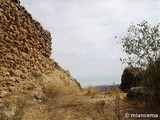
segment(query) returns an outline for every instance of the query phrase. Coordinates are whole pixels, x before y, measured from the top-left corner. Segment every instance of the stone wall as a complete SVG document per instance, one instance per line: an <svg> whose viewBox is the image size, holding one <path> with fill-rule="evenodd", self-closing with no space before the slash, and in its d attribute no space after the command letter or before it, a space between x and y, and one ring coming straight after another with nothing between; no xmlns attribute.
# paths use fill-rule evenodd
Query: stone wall
<svg viewBox="0 0 160 120"><path fill-rule="evenodd" d="M37 21L33 20L31 15L26 11L24 7L20 6L18 0L0 0L0 67L5 67L11 69L11 68L15 70L21 70L24 72L35 70L43 72L47 72L47 70L53 70L56 66L58 67L57 63L50 59L49 58L51 54L51 35L47 30L43 29L41 25Z"/></svg>
<svg viewBox="0 0 160 120"><path fill-rule="evenodd" d="M23 91L30 90L35 85L37 89L41 89L46 81L51 81L55 84L57 84L63 88L67 87L73 91L78 90L79 92L79 87L73 78L62 68L52 59L50 59L51 51L51 34L47 30L43 29L39 22L35 21L30 14L26 11L24 7L21 6L19 0L0 0L0 98L8 91L13 92L22 90Z"/></svg>

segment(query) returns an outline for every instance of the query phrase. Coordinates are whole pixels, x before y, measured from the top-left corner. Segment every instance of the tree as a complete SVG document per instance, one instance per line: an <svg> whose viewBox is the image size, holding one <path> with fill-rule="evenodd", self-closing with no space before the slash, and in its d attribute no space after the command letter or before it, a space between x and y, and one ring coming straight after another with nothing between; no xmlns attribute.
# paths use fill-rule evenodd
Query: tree
<svg viewBox="0 0 160 120"><path fill-rule="evenodd" d="M126 63L130 66L137 67L141 67L145 69L143 81L145 82L144 86L146 86L150 89L152 89L155 95L155 99L159 102L160 102L160 23L156 25L151 27L147 22L148 21L144 21L141 23L136 25L132 25L128 28L128 32L126 36L121 39L122 46L122 50L129 56L125 59L119 59L123 62L121 63Z"/></svg>
<svg viewBox="0 0 160 120"><path fill-rule="evenodd" d="M123 62L121 63L126 63L130 66L139 67L143 67L145 68L150 65L154 64L154 63L158 58L160 54L160 24L158 24L152 27L146 22L148 21L144 21L141 23L136 25L132 25L128 28L128 32L126 36L125 37L121 39L122 46L123 46L122 50L128 55L128 58L124 59L119 59Z"/></svg>

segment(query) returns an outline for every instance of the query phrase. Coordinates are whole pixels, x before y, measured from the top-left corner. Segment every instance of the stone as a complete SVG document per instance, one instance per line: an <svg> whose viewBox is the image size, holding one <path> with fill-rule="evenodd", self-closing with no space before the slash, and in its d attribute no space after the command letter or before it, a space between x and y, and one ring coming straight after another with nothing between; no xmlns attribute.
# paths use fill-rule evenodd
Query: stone
<svg viewBox="0 0 160 120"><path fill-rule="evenodd" d="M71 71L67 70L65 71L68 77L71 77L70 72Z"/></svg>
<svg viewBox="0 0 160 120"><path fill-rule="evenodd" d="M13 86L16 84L12 81L7 81L7 85L10 86L10 85Z"/></svg>
<svg viewBox="0 0 160 120"><path fill-rule="evenodd" d="M0 96L1 98L5 97L8 93L8 92L4 90L0 92Z"/></svg>
<svg viewBox="0 0 160 120"><path fill-rule="evenodd" d="M3 82L2 85L5 86L15 86L16 79L14 78L16 77L8 77L10 78L6 78Z"/></svg>
<svg viewBox="0 0 160 120"><path fill-rule="evenodd" d="M8 89L10 92L14 92L15 87L13 86L9 86Z"/></svg>
<svg viewBox="0 0 160 120"><path fill-rule="evenodd" d="M6 80L9 81L16 82L16 78L14 77L10 77Z"/></svg>
<svg viewBox="0 0 160 120"><path fill-rule="evenodd" d="M127 98L132 99L145 100L147 100L151 98L152 96L153 98L153 93L152 92L148 90L148 88L141 86L137 86L139 87L132 87L128 92L126 96Z"/></svg>
<svg viewBox="0 0 160 120"><path fill-rule="evenodd" d="M18 0L11 0L14 2L18 4L20 4L20 1Z"/></svg>
<svg viewBox="0 0 160 120"><path fill-rule="evenodd" d="M26 79L26 75L25 74L21 74L20 77L20 78L25 79Z"/></svg>
<svg viewBox="0 0 160 120"><path fill-rule="evenodd" d="M19 78L16 78L16 83L20 83L21 79L22 78L17 77Z"/></svg>
<svg viewBox="0 0 160 120"><path fill-rule="evenodd" d="M0 87L0 92L4 90L3 87Z"/></svg>
<svg viewBox="0 0 160 120"><path fill-rule="evenodd" d="M3 103L3 100L0 96L0 104Z"/></svg>
<svg viewBox="0 0 160 120"><path fill-rule="evenodd" d="M20 77L20 76L22 73L22 71L20 70L15 70L14 73L15 76Z"/></svg>
<svg viewBox="0 0 160 120"><path fill-rule="evenodd" d="M5 73L6 76L10 76L10 73L8 72Z"/></svg>
<svg viewBox="0 0 160 120"><path fill-rule="evenodd" d="M9 75L9 73L5 71L1 71L0 74L0 76L5 77Z"/></svg>
<svg viewBox="0 0 160 120"><path fill-rule="evenodd" d="M0 76L0 81L3 81L5 78L2 76Z"/></svg>
<svg viewBox="0 0 160 120"><path fill-rule="evenodd" d="M9 70L11 76L12 76L16 75L14 74L14 70L12 69Z"/></svg>
<svg viewBox="0 0 160 120"><path fill-rule="evenodd" d="M6 109L4 104L2 103L0 103L0 110L2 110Z"/></svg>
<svg viewBox="0 0 160 120"><path fill-rule="evenodd" d="M7 68L2 66L1 68L0 66L0 70L3 71L7 71Z"/></svg>
<svg viewBox="0 0 160 120"><path fill-rule="evenodd" d="M32 95L36 100L44 101L48 98L47 97L43 92L38 91L34 91L33 90Z"/></svg>

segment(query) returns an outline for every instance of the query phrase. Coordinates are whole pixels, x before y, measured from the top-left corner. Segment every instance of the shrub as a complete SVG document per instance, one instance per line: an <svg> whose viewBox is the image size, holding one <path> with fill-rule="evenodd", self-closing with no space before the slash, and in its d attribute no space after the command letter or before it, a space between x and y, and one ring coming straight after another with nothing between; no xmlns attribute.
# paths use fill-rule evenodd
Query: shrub
<svg viewBox="0 0 160 120"><path fill-rule="evenodd" d="M61 90L60 86L56 85L52 82L49 82L45 84L42 89L45 94L46 94L48 98L53 98L57 96L60 92L60 88Z"/></svg>
<svg viewBox="0 0 160 120"><path fill-rule="evenodd" d="M146 86L153 91L155 95L155 99L159 101L160 103L160 96L159 98L160 94L160 58L158 58L154 63L148 66L144 74L144 79L142 84L145 86Z"/></svg>
<svg viewBox="0 0 160 120"><path fill-rule="evenodd" d="M100 93L100 90L95 88L91 86L88 86L84 94L86 95L93 96L98 95L96 94Z"/></svg>
<svg viewBox="0 0 160 120"><path fill-rule="evenodd" d="M130 67L126 68L123 72L123 76L122 74L120 89L124 91L128 91L129 89L133 87L138 86L143 79L143 71L145 71L141 68L135 67Z"/></svg>

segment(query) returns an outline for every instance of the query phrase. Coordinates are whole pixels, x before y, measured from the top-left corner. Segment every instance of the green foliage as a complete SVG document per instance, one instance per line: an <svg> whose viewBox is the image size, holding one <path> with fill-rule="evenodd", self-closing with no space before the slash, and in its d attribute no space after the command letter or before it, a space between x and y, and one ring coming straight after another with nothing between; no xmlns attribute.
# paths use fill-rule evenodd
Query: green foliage
<svg viewBox="0 0 160 120"><path fill-rule="evenodd" d="M123 38L122 37L121 42L123 47L122 49L128 56L128 58L124 59L119 59L123 62L121 63L126 63L130 66L146 68L142 76L143 77L143 81L141 84L141 85L146 86L153 91L155 95L155 99L159 101L160 102L160 59L160 24L158 24L154 26L151 27L147 22L148 21L143 21L142 23L135 25L131 25L128 30L128 34Z"/></svg>
<svg viewBox="0 0 160 120"><path fill-rule="evenodd" d="M154 62L154 64L149 65L146 69L144 73L144 76L146 84L145 85L149 87L154 86L152 87L156 87L158 84L160 87L160 58Z"/></svg>
<svg viewBox="0 0 160 120"><path fill-rule="evenodd" d="M126 59L121 59L122 63L126 63L130 66L141 67L146 67L149 65L154 63L158 58L160 51L160 24L154 25L156 26L150 27L150 25L145 21L144 21L141 23L136 25L132 25L128 28L128 32L126 36L125 37L121 39L122 46L123 46L122 50L128 55L128 58Z"/></svg>

